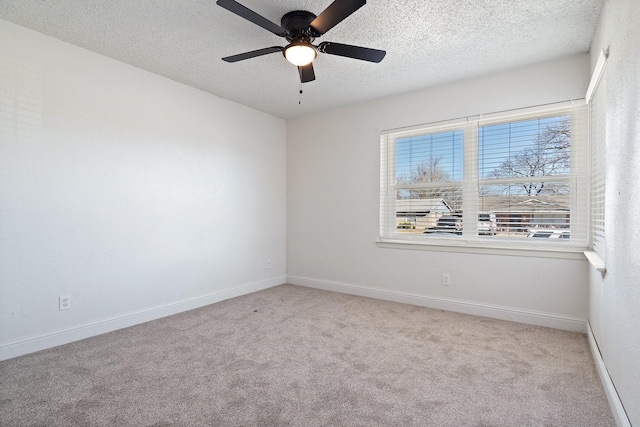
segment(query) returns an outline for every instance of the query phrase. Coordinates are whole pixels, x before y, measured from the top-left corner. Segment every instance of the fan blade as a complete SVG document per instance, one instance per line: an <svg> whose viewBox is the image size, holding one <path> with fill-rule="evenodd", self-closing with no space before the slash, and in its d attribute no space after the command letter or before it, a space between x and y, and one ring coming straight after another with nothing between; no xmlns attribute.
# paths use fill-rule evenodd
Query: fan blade
<svg viewBox="0 0 640 427"><path fill-rule="evenodd" d="M362 47L344 44L329 42L323 42L318 45L318 50L324 53L346 57L378 63L382 61L386 54L386 51Z"/></svg>
<svg viewBox="0 0 640 427"><path fill-rule="evenodd" d="M283 28L260 15L244 6L234 0L218 0L216 3L220 6L241 17L281 37L285 36L286 32Z"/></svg>
<svg viewBox="0 0 640 427"><path fill-rule="evenodd" d="M264 48L227 57L222 58L222 60L231 63L256 57L272 53L278 52L282 52L284 48L277 46L272 47Z"/></svg>
<svg viewBox="0 0 640 427"><path fill-rule="evenodd" d="M301 83L304 83L309 82L315 80L315 75L313 67L313 63L309 63L308 65L304 66L299 66L298 69L300 77Z"/></svg>
<svg viewBox="0 0 640 427"><path fill-rule="evenodd" d="M315 32L316 37L324 34L336 25L353 13L358 9L366 4L366 0L336 0L316 17L310 24L311 29Z"/></svg>

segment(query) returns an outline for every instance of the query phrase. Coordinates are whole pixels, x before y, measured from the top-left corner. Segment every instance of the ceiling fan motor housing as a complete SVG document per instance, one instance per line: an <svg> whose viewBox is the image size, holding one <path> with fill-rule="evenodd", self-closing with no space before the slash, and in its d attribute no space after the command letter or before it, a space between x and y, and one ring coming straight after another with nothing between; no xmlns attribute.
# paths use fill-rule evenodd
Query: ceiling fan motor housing
<svg viewBox="0 0 640 427"><path fill-rule="evenodd" d="M281 25L286 31L285 38L290 42L298 40L304 40L310 42L317 34L312 34L312 30L310 24L316 17L316 15L307 11L290 11L281 18Z"/></svg>

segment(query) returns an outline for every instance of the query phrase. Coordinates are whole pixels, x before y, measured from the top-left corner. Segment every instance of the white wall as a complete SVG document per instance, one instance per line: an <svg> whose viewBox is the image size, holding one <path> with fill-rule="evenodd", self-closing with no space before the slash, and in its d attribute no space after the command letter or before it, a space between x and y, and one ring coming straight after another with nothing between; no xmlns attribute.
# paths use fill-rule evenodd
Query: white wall
<svg viewBox="0 0 640 427"><path fill-rule="evenodd" d="M284 121L0 20L0 226L0 358L6 358L285 282L286 184L286 127ZM58 295L71 295L71 310L58 311ZM266 269L266 259L272 259L272 269Z"/></svg>
<svg viewBox="0 0 640 427"><path fill-rule="evenodd" d="M606 250L605 259L607 273L604 280L596 270L590 269L590 323L608 372L632 425L640 425L640 205L640 192L638 188L640 181L640 51L638 45L640 38L640 3L636 0L606 1L596 36L592 45L591 58L593 67L600 51L608 47L610 52L607 68L606 210L605 215Z"/></svg>
<svg viewBox="0 0 640 427"><path fill-rule="evenodd" d="M287 122L287 278L290 283L317 287L575 330L585 330L588 306L587 268L584 259L558 259L429 251L389 249L376 246L379 230L379 135L382 130L579 98L583 98L589 81L589 55L583 54L529 67L313 115ZM442 273L451 273L451 286L442 286Z"/></svg>

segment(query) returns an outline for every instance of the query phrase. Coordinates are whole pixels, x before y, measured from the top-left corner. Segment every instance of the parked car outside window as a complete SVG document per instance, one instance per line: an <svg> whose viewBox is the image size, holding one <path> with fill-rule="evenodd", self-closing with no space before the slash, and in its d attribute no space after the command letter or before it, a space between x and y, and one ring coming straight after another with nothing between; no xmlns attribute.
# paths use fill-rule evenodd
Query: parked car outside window
<svg viewBox="0 0 640 427"><path fill-rule="evenodd" d="M431 227L425 230L423 234L446 233L450 233L460 235L462 234L462 217L457 215L450 216L444 216L438 219L436 227ZM483 235L496 235L496 216L492 213L478 213L478 234Z"/></svg>
<svg viewBox="0 0 640 427"><path fill-rule="evenodd" d="M478 234L483 235L496 235L496 215L493 213L478 213Z"/></svg>
<svg viewBox="0 0 640 427"><path fill-rule="evenodd" d="M462 235L462 218L458 216L443 216L437 220L437 225L434 227L430 227L424 231L424 234L431 234L438 233L453 234Z"/></svg>
<svg viewBox="0 0 640 427"><path fill-rule="evenodd" d="M541 229L539 230L532 230L527 237L530 238L538 238L559 239L570 239L570 231L565 229Z"/></svg>

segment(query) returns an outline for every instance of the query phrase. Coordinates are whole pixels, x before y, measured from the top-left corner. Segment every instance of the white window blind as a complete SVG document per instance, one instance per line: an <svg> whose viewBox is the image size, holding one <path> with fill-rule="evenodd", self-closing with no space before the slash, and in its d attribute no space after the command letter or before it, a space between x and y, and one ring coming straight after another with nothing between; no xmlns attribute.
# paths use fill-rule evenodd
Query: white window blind
<svg viewBox="0 0 640 427"><path fill-rule="evenodd" d="M565 249L570 250L583 250L587 247L589 218L588 133L586 108L583 102L558 106L469 118L448 123L385 132L381 136L381 241L407 241L426 244Z"/></svg>
<svg viewBox="0 0 640 427"><path fill-rule="evenodd" d="M589 93L590 133L591 199L591 250L595 252L604 260L606 243L605 238L605 181L606 133L606 56L602 54L592 80Z"/></svg>

